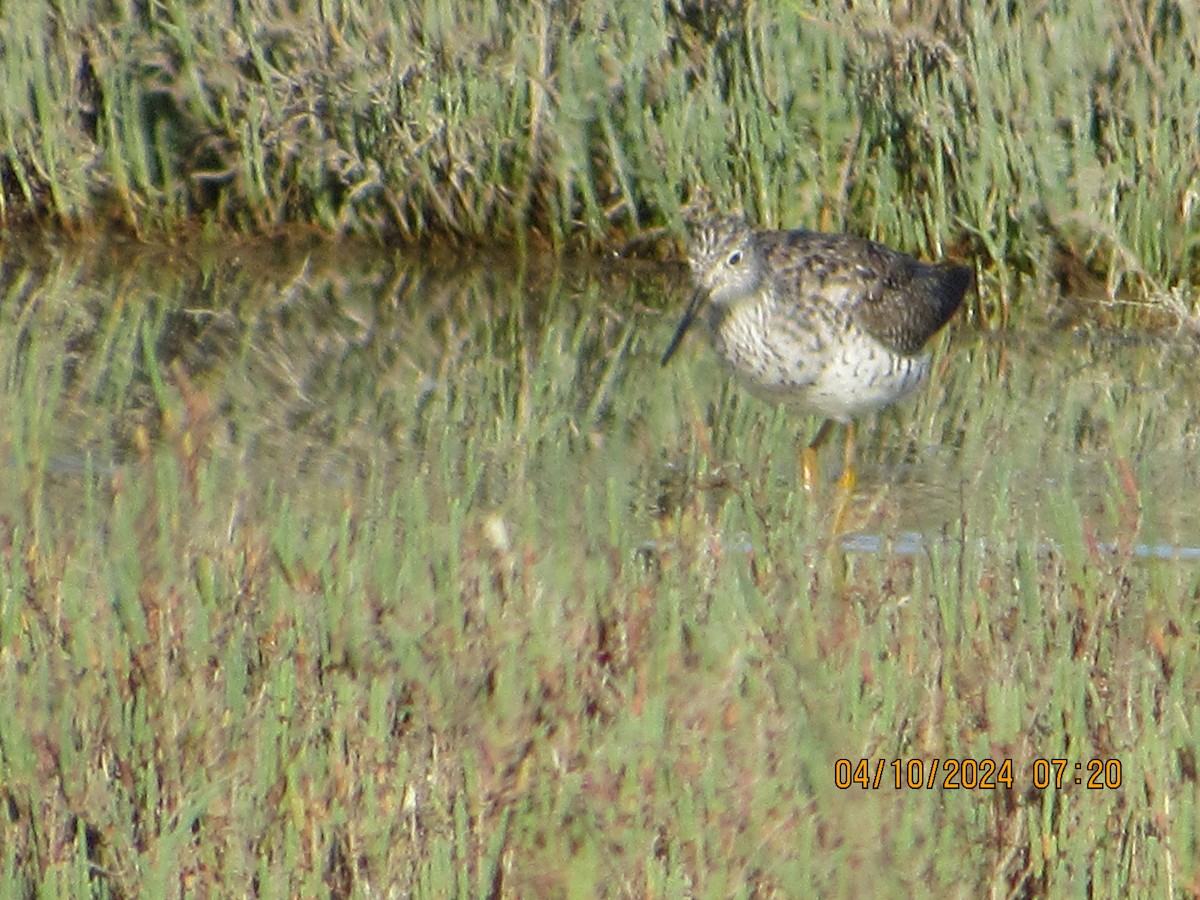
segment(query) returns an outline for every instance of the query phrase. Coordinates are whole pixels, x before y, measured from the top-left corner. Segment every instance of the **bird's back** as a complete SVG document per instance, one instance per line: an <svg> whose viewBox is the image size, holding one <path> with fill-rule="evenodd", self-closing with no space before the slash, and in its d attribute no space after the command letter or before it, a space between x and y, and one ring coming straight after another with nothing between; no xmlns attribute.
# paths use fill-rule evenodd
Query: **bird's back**
<svg viewBox="0 0 1200 900"><path fill-rule="evenodd" d="M811 305L826 302L891 351L908 357L919 353L926 343L956 313L972 280L971 269L953 264L927 264L873 241L846 234L832 234L803 230L755 232L755 239L777 286L777 300L782 304Z"/></svg>

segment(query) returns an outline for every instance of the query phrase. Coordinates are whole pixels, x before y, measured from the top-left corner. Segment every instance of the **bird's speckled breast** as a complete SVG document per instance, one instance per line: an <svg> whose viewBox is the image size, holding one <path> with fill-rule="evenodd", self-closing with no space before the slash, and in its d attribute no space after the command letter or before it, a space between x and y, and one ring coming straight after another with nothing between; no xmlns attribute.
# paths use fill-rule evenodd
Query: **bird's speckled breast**
<svg viewBox="0 0 1200 900"><path fill-rule="evenodd" d="M845 422L860 414L893 403L918 388L930 369L930 355L904 356L892 352L857 327L835 308L817 302L802 313L792 306L780 314L768 295L729 308L712 310L709 323L716 352L748 388L761 397Z"/></svg>

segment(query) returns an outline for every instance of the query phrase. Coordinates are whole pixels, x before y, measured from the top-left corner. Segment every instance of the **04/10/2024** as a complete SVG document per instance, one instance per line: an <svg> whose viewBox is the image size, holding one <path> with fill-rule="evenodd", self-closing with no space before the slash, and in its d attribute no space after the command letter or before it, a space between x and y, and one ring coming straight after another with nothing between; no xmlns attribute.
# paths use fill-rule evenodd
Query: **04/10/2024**
<svg viewBox="0 0 1200 900"><path fill-rule="evenodd" d="M984 790L1011 789L1019 783L1012 759L935 758L836 760L834 766L835 786L840 789L903 789ZM1122 765L1119 759L1093 759L1075 763L1063 758L1036 758L1027 764L1027 776L1022 780L1035 789L1041 790L1076 785L1092 789L1119 789L1122 783Z"/></svg>

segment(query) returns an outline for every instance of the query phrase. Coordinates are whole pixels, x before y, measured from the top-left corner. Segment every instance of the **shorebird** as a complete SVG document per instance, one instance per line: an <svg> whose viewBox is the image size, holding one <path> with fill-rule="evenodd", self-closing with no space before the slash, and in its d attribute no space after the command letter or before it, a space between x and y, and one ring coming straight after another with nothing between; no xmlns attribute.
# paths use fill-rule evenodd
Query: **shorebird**
<svg viewBox="0 0 1200 900"><path fill-rule="evenodd" d="M889 405L912 393L928 375L931 360L924 345L956 313L973 278L969 268L951 263L929 264L875 242L851 235L797 230L752 230L741 216L719 216L694 226L687 256L696 288L661 361L665 367L698 316L707 323L716 351L729 368L756 395L826 417L801 457L803 485L810 490L816 481L817 452L836 422L846 426L842 487L852 488L856 478L853 462L854 419L861 414Z"/></svg>

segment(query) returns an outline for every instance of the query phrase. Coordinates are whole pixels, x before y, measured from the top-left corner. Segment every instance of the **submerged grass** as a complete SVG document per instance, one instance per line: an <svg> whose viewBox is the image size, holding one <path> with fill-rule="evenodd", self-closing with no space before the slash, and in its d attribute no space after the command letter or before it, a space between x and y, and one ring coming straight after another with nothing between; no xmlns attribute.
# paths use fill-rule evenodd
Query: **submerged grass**
<svg viewBox="0 0 1200 900"><path fill-rule="evenodd" d="M422 896L977 895L1187 894L1199 879L1196 745L1200 571L1193 560L1156 561L1143 546L1195 547L1196 368L1183 348L956 338L930 393L863 432L863 488L848 511L849 535L833 535L833 491L795 492L797 422L733 393L714 399L711 356L687 354L665 373L656 364L669 328L640 307L663 287L640 274L450 265L446 271L320 247L300 261L263 247L219 255L183 271L119 248L101 260L6 258L0 341L0 721L0 894L10 896L248 895ZM1011 760L1012 784L990 789L894 788L894 759L930 769L946 759ZM879 788L839 787L837 759L883 766ZM1093 789L1074 783L1092 760L1120 761L1119 786ZM1124 389L1131 359L1177 391ZM1039 759L1068 761L1062 787L1039 787ZM153 270L154 289L130 291Z"/></svg>
<svg viewBox="0 0 1200 900"><path fill-rule="evenodd" d="M604 3L487 3L437 0L417 5L297 2L97 4L15 0L1 9L3 74L0 126L8 150L0 164L0 219L49 218L73 227L111 217L140 233L196 216L256 232L302 221L335 232L398 234L409 239L449 234L474 240L620 246L679 229L687 206L742 207L760 223L848 228L928 255L949 251L975 258L986 278L974 312L983 320L1006 320L1028 285L1152 304L1179 317L1195 313L1200 142L1200 49L1196 21L1177 3L1054 2L1035 7L981 2L881 5L610 0Z"/></svg>

